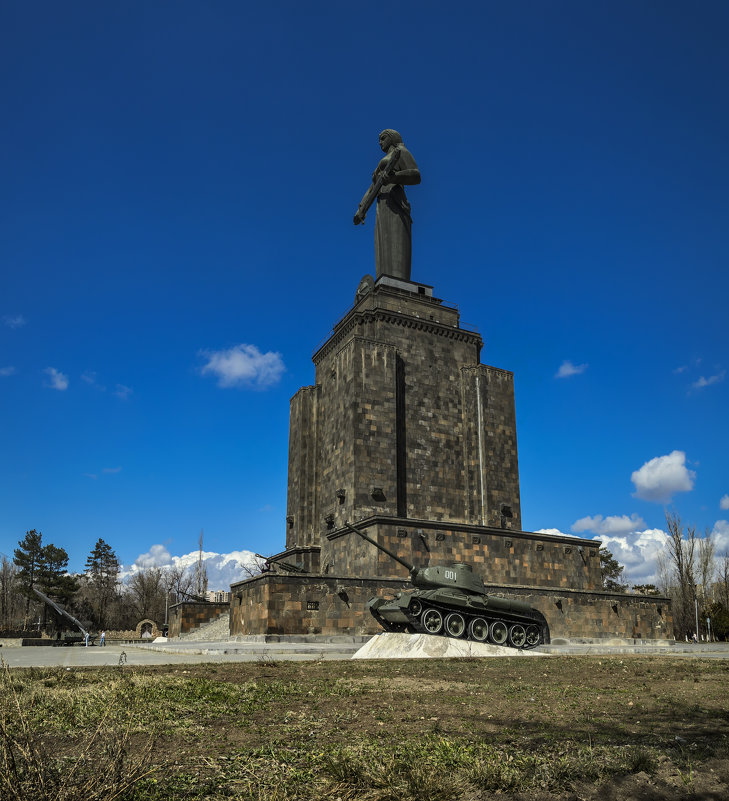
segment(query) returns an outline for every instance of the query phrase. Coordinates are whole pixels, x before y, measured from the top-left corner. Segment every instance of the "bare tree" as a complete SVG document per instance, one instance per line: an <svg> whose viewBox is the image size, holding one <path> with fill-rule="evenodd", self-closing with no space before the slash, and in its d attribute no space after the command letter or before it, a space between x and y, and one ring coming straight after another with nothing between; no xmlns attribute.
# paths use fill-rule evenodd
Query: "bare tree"
<svg viewBox="0 0 729 801"><path fill-rule="evenodd" d="M713 586L717 568L715 556L715 543L708 528L703 538L698 540L697 559L697 575L701 588L700 603L704 608L713 601Z"/></svg>
<svg viewBox="0 0 729 801"><path fill-rule="evenodd" d="M680 517L674 513L665 513L669 537L667 545L667 552L672 569L674 590L671 594L675 630L680 634L687 634L695 630L694 602L696 595L696 572L697 552L695 527L686 526L685 531Z"/></svg>
<svg viewBox="0 0 729 801"><path fill-rule="evenodd" d="M177 566L170 566L163 569L163 581L166 593L170 596L170 603L176 603L187 597L192 593L195 580L194 575L184 568Z"/></svg>
<svg viewBox="0 0 729 801"><path fill-rule="evenodd" d="M17 621L19 610L19 597L16 578L17 569L15 564L3 553L0 560L0 629L6 629L14 628Z"/></svg>
<svg viewBox="0 0 729 801"><path fill-rule="evenodd" d="M161 625L164 617L166 589L165 575L161 567L152 566L133 573L127 582L127 599L137 621L148 617Z"/></svg>
<svg viewBox="0 0 729 801"><path fill-rule="evenodd" d="M204 597L207 591L208 586L208 582L206 566L203 560L203 530L201 529L199 540L199 553L194 575L195 591L199 597Z"/></svg>
<svg viewBox="0 0 729 801"><path fill-rule="evenodd" d="M661 551L657 557L657 585L663 595L669 596L672 585L672 581L671 577L672 569L670 558L665 551Z"/></svg>
<svg viewBox="0 0 729 801"><path fill-rule="evenodd" d="M241 564L240 566L245 578L252 578L261 574L269 569L269 564L265 557L256 554L254 560L248 564Z"/></svg>
<svg viewBox="0 0 729 801"><path fill-rule="evenodd" d="M725 551L718 563L718 586L720 597L720 601L723 605L725 609L729 610L729 551Z"/></svg>

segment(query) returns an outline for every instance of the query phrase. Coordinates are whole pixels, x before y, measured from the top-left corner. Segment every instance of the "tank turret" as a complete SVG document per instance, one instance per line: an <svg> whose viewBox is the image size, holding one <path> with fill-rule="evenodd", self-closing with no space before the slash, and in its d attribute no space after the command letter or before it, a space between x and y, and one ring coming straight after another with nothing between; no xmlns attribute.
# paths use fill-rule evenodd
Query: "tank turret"
<svg viewBox="0 0 729 801"><path fill-rule="evenodd" d="M351 524L346 522L346 527L405 567L409 571L414 590L397 594L394 598L374 597L367 603L371 613L386 631L422 633L447 636L520 648L529 648L550 642L549 627L542 613L522 601L487 595L482 578L474 573L471 565L459 562L418 568L403 559Z"/></svg>

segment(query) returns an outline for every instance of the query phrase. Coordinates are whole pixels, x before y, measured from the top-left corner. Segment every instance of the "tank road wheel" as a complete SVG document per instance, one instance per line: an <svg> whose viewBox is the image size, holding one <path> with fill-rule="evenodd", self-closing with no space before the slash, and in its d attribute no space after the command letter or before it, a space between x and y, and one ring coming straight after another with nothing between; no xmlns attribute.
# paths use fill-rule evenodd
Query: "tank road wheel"
<svg viewBox="0 0 729 801"><path fill-rule="evenodd" d="M463 616L456 612L452 612L446 617L445 624L446 631L449 636L456 638L461 637L464 633L466 626Z"/></svg>
<svg viewBox="0 0 729 801"><path fill-rule="evenodd" d="M443 621L441 613L436 609L428 608L423 611L421 619L423 626L427 633L435 635L439 633L443 626Z"/></svg>
<svg viewBox="0 0 729 801"><path fill-rule="evenodd" d="M487 621L482 618L479 617L472 619L469 625L469 638L477 642L485 642L487 639L489 630Z"/></svg>
<svg viewBox="0 0 729 801"><path fill-rule="evenodd" d="M508 634L508 629L505 623L501 621L494 621L491 625L491 641L497 645L502 645L506 642Z"/></svg>
<svg viewBox="0 0 729 801"><path fill-rule="evenodd" d="M526 630L526 647L530 648L534 647L539 644L540 640L540 633L538 627L533 625L529 625Z"/></svg>
<svg viewBox="0 0 729 801"><path fill-rule="evenodd" d="M510 628L509 635L509 641L512 646L519 648L523 647L526 641L526 632L524 627L520 624L515 624Z"/></svg>
<svg viewBox="0 0 729 801"><path fill-rule="evenodd" d="M422 605L418 598L413 598L410 602L408 609L409 612L412 616L417 618L421 614L422 610Z"/></svg>

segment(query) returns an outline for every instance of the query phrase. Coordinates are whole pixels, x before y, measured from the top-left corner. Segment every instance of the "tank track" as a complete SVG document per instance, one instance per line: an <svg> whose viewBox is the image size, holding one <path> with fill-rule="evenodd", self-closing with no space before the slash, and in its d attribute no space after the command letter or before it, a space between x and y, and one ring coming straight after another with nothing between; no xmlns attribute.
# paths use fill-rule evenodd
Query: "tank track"
<svg viewBox="0 0 729 801"><path fill-rule="evenodd" d="M371 612L385 630L391 632L404 632L446 636L478 642L526 650L548 642L542 625L537 621L530 621L507 614L492 615L487 612L470 612L449 608L441 604L412 599L407 609L408 623L394 623L385 619L372 608Z"/></svg>

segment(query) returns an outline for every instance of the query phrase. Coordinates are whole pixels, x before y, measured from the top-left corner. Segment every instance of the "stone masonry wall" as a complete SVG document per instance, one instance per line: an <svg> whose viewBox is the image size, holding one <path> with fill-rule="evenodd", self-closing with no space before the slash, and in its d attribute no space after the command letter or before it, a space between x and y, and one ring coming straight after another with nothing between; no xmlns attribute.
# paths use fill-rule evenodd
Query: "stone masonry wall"
<svg viewBox="0 0 729 801"><path fill-rule="evenodd" d="M350 635L374 634L383 631L366 608L367 600L376 595L394 595L397 591L413 589L409 582L393 579L354 579L347 577L264 574L232 586L231 635L272 634L295 635L299 634ZM667 639L673 636L670 602L664 598L587 591L489 585L486 592L494 595L524 600L544 614L549 625L551 638L650 638Z"/></svg>
<svg viewBox="0 0 729 801"><path fill-rule="evenodd" d="M471 564L487 583L503 585L520 585L587 590L600 590L602 586L600 572L599 545L598 541L471 526L439 525L430 521L392 520L378 516L354 524L363 532L410 564L420 567L457 561ZM395 561L355 534L341 529L330 534L322 550L321 563L337 574L348 573L359 576L406 577L408 572Z"/></svg>
<svg viewBox="0 0 729 801"><path fill-rule="evenodd" d="M318 544L319 526L317 478L318 472L318 404L319 388L311 386L300 389L292 399L290 406L288 504L286 547L302 546Z"/></svg>
<svg viewBox="0 0 729 801"><path fill-rule="evenodd" d="M458 312L434 299L377 286L346 315L314 357L316 385L301 389L291 401L287 530L287 548L322 544L329 532L342 527L345 521L375 515L466 524L504 525L517 530L521 527L513 374L479 364L482 337L459 327Z"/></svg>
<svg viewBox="0 0 729 801"><path fill-rule="evenodd" d="M373 596L396 592L411 586L405 581L374 582L370 580L360 579L268 573L261 575L232 586L231 636L254 634L337 634L361 635L377 633L382 630L366 608L367 601Z"/></svg>
<svg viewBox="0 0 729 801"><path fill-rule="evenodd" d="M513 373L484 365L461 368L461 387L463 408L466 499L468 505L466 520L500 528L502 522L506 528L521 529L520 499Z"/></svg>

